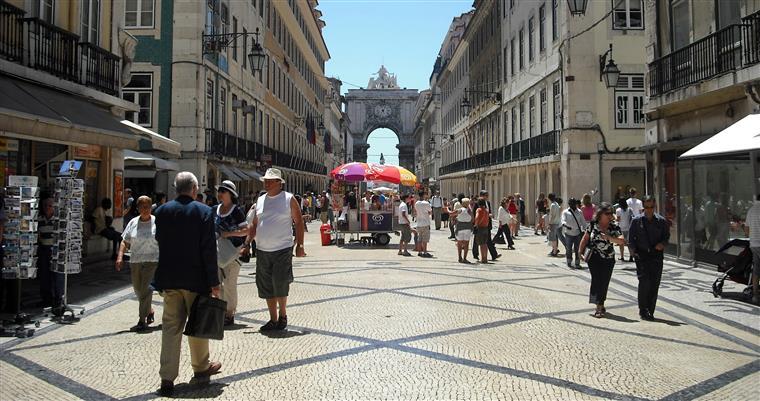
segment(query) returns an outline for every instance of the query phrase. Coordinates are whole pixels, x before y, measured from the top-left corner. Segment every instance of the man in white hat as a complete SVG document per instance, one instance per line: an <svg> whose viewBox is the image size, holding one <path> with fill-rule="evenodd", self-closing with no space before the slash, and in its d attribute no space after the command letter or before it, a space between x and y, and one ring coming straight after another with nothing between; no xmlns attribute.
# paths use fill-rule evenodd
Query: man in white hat
<svg viewBox="0 0 760 401"><path fill-rule="evenodd" d="M249 226L249 231L241 254L246 255L251 241L256 240L256 281L259 297L266 300L271 319L259 329L262 331L283 330L287 327L287 316L286 309L289 286L293 281L292 261L293 251L293 224L295 224L295 257L306 257L303 244L304 236L304 225L299 204L293 195L282 190L283 181L281 170L271 167L262 178L267 193L258 198L253 221Z"/></svg>

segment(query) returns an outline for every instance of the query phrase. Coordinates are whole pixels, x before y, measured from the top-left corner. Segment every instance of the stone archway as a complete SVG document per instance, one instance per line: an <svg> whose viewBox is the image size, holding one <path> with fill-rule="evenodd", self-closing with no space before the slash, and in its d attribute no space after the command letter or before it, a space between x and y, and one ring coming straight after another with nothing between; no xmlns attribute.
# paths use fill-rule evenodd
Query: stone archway
<svg viewBox="0 0 760 401"><path fill-rule="evenodd" d="M399 164L411 170L414 168L415 156L414 131L414 117L416 106L419 96L419 91L415 89L399 88L396 83L396 77L381 66L376 78L370 78L368 89L349 89L345 97L346 101L346 109L350 122L350 130L354 145L354 161L367 162L367 151L369 147L367 140L370 133L379 128L388 128L398 136Z"/></svg>

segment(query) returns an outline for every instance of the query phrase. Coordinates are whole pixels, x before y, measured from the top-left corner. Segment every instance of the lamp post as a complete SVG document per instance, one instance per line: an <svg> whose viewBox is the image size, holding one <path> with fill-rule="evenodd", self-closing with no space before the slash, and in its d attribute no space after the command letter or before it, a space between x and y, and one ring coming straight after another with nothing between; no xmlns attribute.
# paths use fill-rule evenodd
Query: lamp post
<svg viewBox="0 0 760 401"><path fill-rule="evenodd" d="M253 32L248 32L240 33L240 32L221 34L202 34L203 54L212 54L228 48L240 37L244 37L253 36L253 40L250 52L247 56L253 73L261 72L266 59L266 54L259 41L260 30L258 28Z"/></svg>
<svg viewBox="0 0 760 401"><path fill-rule="evenodd" d="M613 46L610 42L609 48L603 55L599 56L599 65L600 81L604 80L605 84L607 88L615 88L618 82L620 74L620 70L612 58L612 52ZM609 60L606 59L609 54Z"/></svg>
<svg viewBox="0 0 760 401"><path fill-rule="evenodd" d="M584 16L587 8L588 0L567 0L568 6L571 15L576 16Z"/></svg>

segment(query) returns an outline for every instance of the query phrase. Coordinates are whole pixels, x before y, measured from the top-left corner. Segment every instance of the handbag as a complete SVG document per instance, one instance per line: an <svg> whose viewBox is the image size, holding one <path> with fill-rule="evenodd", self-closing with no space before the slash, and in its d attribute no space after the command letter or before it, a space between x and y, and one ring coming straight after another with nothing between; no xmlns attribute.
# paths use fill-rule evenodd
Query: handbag
<svg viewBox="0 0 760 401"><path fill-rule="evenodd" d="M216 243L217 241L217 263L219 268L223 268L227 266L234 261L239 258L240 252L243 246L235 247L233 243L229 239L218 237Z"/></svg>
<svg viewBox="0 0 760 401"><path fill-rule="evenodd" d="M188 320L185 327L183 334L189 336L209 339L222 340L224 336L224 321L227 305L226 301L204 294L200 294L196 296L191 307Z"/></svg>

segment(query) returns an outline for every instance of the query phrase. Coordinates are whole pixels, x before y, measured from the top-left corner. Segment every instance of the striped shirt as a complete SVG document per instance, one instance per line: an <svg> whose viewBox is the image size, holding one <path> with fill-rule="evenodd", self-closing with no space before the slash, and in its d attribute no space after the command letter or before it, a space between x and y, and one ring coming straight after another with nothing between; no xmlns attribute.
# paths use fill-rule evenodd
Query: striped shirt
<svg viewBox="0 0 760 401"><path fill-rule="evenodd" d="M746 225L749 226L750 232L750 247L760 247L760 201L755 201L753 205L749 210L746 217L745 222Z"/></svg>
<svg viewBox="0 0 760 401"><path fill-rule="evenodd" d="M55 243L55 223L53 218L48 219L44 216L40 216L38 220L38 231L39 237L38 244L42 246L53 246Z"/></svg>

